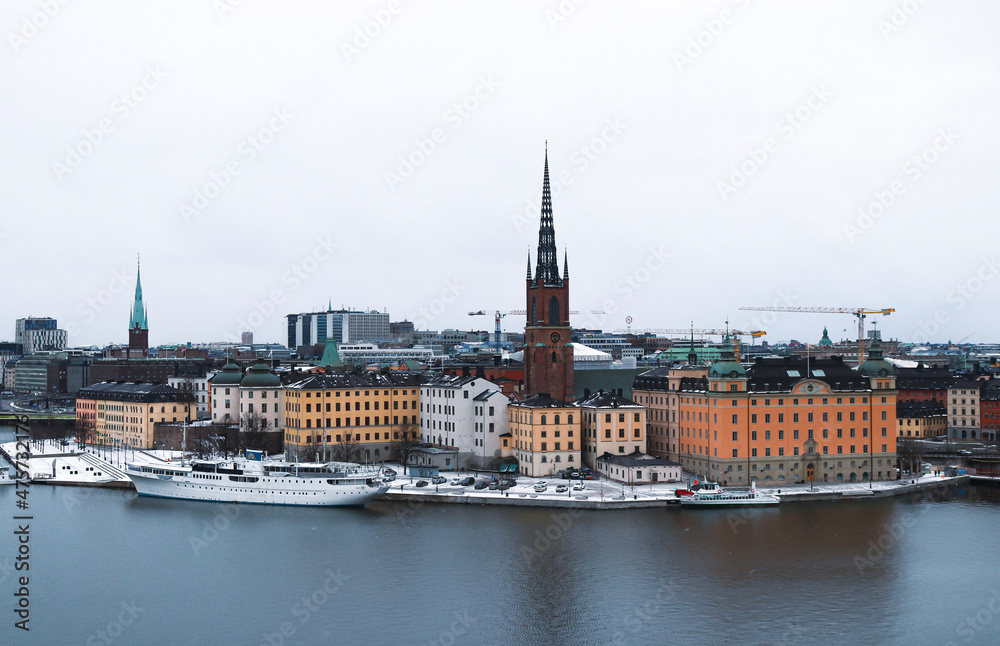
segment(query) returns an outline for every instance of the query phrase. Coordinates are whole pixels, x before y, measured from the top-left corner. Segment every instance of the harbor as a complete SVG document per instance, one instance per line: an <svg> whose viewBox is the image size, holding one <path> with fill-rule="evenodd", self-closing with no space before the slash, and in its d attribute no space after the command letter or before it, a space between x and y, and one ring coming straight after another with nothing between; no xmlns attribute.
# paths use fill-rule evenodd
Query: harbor
<svg viewBox="0 0 1000 646"><path fill-rule="evenodd" d="M517 474L515 486L505 490L491 490L450 484L453 479L472 478L479 481L497 478L496 473L468 471L441 472L449 477L447 483L418 486L421 478L404 474L401 465L390 463L385 465L398 473L389 490L379 499L410 504L455 504L609 510L676 506L679 502L677 490L684 489L698 478L690 475L682 482L629 485L602 478L580 481L554 477L534 478ZM126 473L127 464L168 466L186 461L181 451L157 450L136 451L104 446L80 446L74 440L31 440L31 457L28 461L28 474L32 484L123 489L135 489ZM759 486L760 491L779 496L782 504L808 502L877 499L969 483L971 475L948 475L941 469L915 478L877 482L847 482ZM14 464L15 442L0 444L0 456ZM982 484L1000 484L1000 478L976 477ZM544 491L538 491L540 483L545 483ZM582 491L573 489L582 484Z"/></svg>

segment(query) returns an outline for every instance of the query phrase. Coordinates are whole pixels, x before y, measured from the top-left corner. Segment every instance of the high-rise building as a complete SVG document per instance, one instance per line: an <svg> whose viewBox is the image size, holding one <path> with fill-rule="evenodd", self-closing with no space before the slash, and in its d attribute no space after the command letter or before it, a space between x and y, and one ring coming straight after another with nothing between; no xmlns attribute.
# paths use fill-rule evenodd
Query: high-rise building
<svg viewBox="0 0 1000 646"><path fill-rule="evenodd" d="M16 320L15 343L23 346L23 354L27 355L43 351L65 349L67 345L67 332L58 328L56 319L45 317L29 317Z"/></svg>
<svg viewBox="0 0 1000 646"><path fill-rule="evenodd" d="M129 326L129 348L130 352L135 351L143 353L149 349L148 334L148 323L146 310L143 303L140 276L140 269L137 261L137 279L134 302L132 308Z"/></svg>
<svg viewBox="0 0 1000 646"><path fill-rule="evenodd" d="M535 273L532 277L529 253L526 283L526 304L527 318L524 343L524 358L526 389L530 395L547 394L564 403L574 398L573 375L573 349L570 342L568 257L564 257L563 273L560 277L557 258L546 148L544 169L540 224Z"/></svg>
<svg viewBox="0 0 1000 646"><path fill-rule="evenodd" d="M302 346L322 345L328 337L339 343L353 343L366 340L390 338L390 327L389 314L375 311L329 310L324 312L291 314L287 315L287 336L289 349L294 350Z"/></svg>

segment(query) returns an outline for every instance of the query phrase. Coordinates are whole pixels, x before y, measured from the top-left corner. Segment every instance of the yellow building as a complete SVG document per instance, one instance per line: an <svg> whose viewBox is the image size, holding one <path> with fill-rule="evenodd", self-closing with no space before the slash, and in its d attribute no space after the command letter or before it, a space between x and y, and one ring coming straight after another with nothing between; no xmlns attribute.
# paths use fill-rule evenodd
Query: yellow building
<svg viewBox="0 0 1000 646"><path fill-rule="evenodd" d="M948 413L944 405L934 401L928 402L910 402L897 404L897 438L933 438L947 433Z"/></svg>
<svg viewBox="0 0 1000 646"><path fill-rule="evenodd" d="M139 449L153 449L154 424L159 423L190 422L196 418L196 403L193 395L166 385L158 384L106 382L90 386L79 391L76 403L77 424L83 438L88 443L123 446Z"/></svg>
<svg viewBox="0 0 1000 646"><path fill-rule="evenodd" d="M508 405L510 439L513 444L513 455L518 460L520 473L533 477L549 476L565 468L581 466L580 411L572 405L565 404L547 395L539 395Z"/></svg>
<svg viewBox="0 0 1000 646"><path fill-rule="evenodd" d="M312 374L294 383L287 384L282 392L285 424L284 442L287 459L302 461L385 461L394 459L396 452L394 444L403 441L416 441L419 436L419 388L425 377L419 373L392 372L385 374L363 373Z"/></svg>
<svg viewBox="0 0 1000 646"><path fill-rule="evenodd" d="M572 404L580 409L583 447L582 457L584 465L597 469L597 459L606 454L614 456L623 456L637 453L644 454L646 449L646 408L615 393L601 391Z"/></svg>

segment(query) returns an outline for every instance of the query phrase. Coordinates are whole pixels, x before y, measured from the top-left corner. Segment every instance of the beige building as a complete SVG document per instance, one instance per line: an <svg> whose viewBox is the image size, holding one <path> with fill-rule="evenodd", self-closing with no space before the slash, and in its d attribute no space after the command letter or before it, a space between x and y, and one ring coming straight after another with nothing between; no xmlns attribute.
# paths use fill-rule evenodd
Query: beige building
<svg viewBox="0 0 1000 646"><path fill-rule="evenodd" d="M196 403L193 395L165 385L157 384L104 382L90 386L79 391L76 403L77 424L86 442L107 445L125 446L137 449L153 449L154 423L190 422L196 419Z"/></svg>
<svg viewBox="0 0 1000 646"><path fill-rule="evenodd" d="M948 388L947 405L949 434L952 439L981 439L980 394L981 382L967 379L958 380Z"/></svg>
<svg viewBox="0 0 1000 646"><path fill-rule="evenodd" d="M644 454L646 447L646 408L615 393L600 391L572 404L580 410L582 440L583 444L582 460L584 465L596 469L598 458L605 454L624 456L638 452Z"/></svg>
<svg viewBox="0 0 1000 646"><path fill-rule="evenodd" d="M533 477L550 476L565 468L581 466L580 410L571 405L566 404L544 394L508 404L509 430L513 447L513 454L518 460L521 474Z"/></svg>
<svg viewBox="0 0 1000 646"><path fill-rule="evenodd" d="M933 401L929 402L923 402L901 403L897 404L897 438L921 439L938 437L947 433L948 414L946 408L938 402Z"/></svg>
<svg viewBox="0 0 1000 646"><path fill-rule="evenodd" d="M679 398L694 392L707 393L708 386L707 377L709 367L688 364L674 367L664 367L652 369L637 376L632 387L632 400L647 408L646 423L647 445L645 451L655 457L677 461L679 457Z"/></svg>

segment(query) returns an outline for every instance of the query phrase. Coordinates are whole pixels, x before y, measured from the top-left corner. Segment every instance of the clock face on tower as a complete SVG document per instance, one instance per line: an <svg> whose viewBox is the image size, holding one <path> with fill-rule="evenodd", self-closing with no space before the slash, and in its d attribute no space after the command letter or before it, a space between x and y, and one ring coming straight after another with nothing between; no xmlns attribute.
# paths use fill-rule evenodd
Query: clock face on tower
<svg viewBox="0 0 1000 646"><path fill-rule="evenodd" d="M559 333L557 332L553 332L550 334L550 338L552 342L553 343L558 343L561 337Z"/></svg>

